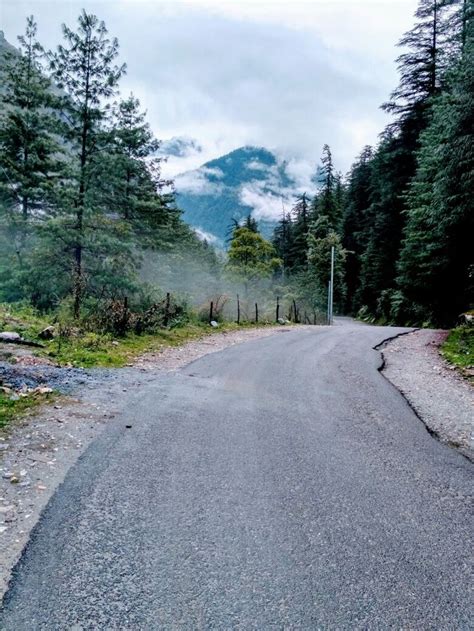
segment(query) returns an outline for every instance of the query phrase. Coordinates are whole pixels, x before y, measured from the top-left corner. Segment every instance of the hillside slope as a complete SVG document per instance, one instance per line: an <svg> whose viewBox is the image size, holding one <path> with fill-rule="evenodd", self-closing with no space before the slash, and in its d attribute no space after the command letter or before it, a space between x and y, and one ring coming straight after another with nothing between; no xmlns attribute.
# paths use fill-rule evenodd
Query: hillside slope
<svg viewBox="0 0 474 631"><path fill-rule="evenodd" d="M286 173L286 162L279 162L274 154L263 148L247 146L235 150L228 154L204 164L198 169L181 174L175 180L178 205L184 212L183 218L188 223L221 242L225 242L233 219L239 220L251 213L257 219L264 234L269 235L282 209L282 200L287 198L288 191L294 184L292 178Z"/></svg>

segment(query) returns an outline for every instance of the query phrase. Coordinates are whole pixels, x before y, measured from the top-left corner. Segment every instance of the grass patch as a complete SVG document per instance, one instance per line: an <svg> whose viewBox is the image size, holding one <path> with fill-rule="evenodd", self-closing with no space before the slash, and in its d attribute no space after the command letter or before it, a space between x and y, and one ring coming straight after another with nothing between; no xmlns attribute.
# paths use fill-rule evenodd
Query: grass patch
<svg viewBox="0 0 474 631"><path fill-rule="evenodd" d="M446 340L441 347L441 352L444 358L453 365L465 370L474 366L474 327L466 325L455 328L449 334Z"/></svg>
<svg viewBox="0 0 474 631"><path fill-rule="evenodd" d="M249 323L238 325L234 323L221 323L218 329L211 328L207 323L196 320L179 327L160 329L153 333L139 335L131 333L119 338L112 335L83 331L77 327L67 336L58 336L51 340L45 341L39 340L38 335L42 330L53 323L52 318L38 316L31 308L14 305L0 305L0 330L16 331L29 340L42 343L45 348L35 349L34 354L48 358L60 365L85 368L94 367L122 367L130 363L143 353L159 351L166 347L180 346L190 341L200 339L212 333L253 328L255 324ZM268 326L263 323L257 326Z"/></svg>
<svg viewBox="0 0 474 631"><path fill-rule="evenodd" d="M16 399L12 399L10 394L2 392L0 392L0 431L6 428L7 425L13 420L22 416L31 410L46 402L50 402L54 398L54 394L48 394L30 393L26 396L22 396Z"/></svg>
<svg viewBox="0 0 474 631"><path fill-rule="evenodd" d="M121 338L114 338L110 335L105 334L87 333L79 337L62 340L58 338L47 343L47 348L38 352L37 354L47 356L57 363L63 365L71 365L75 367L122 367L130 363L139 356L147 352L157 352L167 347L178 347L190 341L197 340L216 332L230 331L245 328L254 328L255 325L239 325L232 323L222 323L218 329L211 328L208 324L196 322L187 324L183 326L169 329L161 329L152 334L129 334Z"/></svg>

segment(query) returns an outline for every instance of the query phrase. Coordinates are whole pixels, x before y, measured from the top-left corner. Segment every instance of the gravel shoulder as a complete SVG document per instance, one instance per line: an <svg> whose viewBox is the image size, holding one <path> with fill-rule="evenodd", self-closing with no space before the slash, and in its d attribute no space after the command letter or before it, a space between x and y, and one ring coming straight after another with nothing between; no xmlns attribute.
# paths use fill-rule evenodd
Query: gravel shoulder
<svg viewBox="0 0 474 631"><path fill-rule="evenodd" d="M447 331L424 329L400 336L386 343L382 349L384 361L383 374L395 387L401 391L419 417L425 424L428 430L445 443L460 450L465 456L474 461L474 389L461 375L456 369L448 364L439 353L439 347L446 338Z"/></svg>
<svg viewBox="0 0 474 631"><path fill-rule="evenodd" d="M92 369L88 370L60 368L36 361L13 365L1 364L0 369L2 376L8 375L9 381L26 383L32 386L40 384L51 386L63 394L53 405L47 405L26 415L4 434L0 434L0 599L6 590L11 572L44 508L73 465L92 441L120 412L129 398L141 387L154 380L158 375L178 369L203 356L243 342L269 336L290 328L274 326L263 328L214 333L201 340L191 342L179 347L168 347L161 352L143 355L130 367L119 369Z"/></svg>

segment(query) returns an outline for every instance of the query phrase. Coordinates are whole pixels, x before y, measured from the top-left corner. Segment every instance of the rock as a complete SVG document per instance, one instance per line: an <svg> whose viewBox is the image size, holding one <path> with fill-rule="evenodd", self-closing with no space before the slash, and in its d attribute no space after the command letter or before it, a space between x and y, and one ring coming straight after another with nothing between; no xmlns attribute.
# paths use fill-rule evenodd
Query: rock
<svg viewBox="0 0 474 631"><path fill-rule="evenodd" d="M15 475L13 475L10 479L10 483L13 484L18 484L20 481L19 477Z"/></svg>
<svg viewBox="0 0 474 631"><path fill-rule="evenodd" d="M54 338L55 336L55 330L54 326L51 325L42 330L38 335L39 338L45 340L50 340Z"/></svg>
<svg viewBox="0 0 474 631"><path fill-rule="evenodd" d="M115 340L113 342L112 340L112 345L114 346L118 346L119 344L119 342Z"/></svg>
<svg viewBox="0 0 474 631"><path fill-rule="evenodd" d="M282 318L278 318L277 322L281 325L285 325L287 322L286 320Z"/></svg>
<svg viewBox="0 0 474 631"><path fill-rule="evenodd" d="M210 323L210 326L214 328L218 328L219 326L219 324L214 320L213 319Z"/></svg>
<svg viewBox="0 0 474 631"><path fill-rule="evenodd" d="M2 477L9 480L15 474L12 472L7 472L9 471L2 473Z"/></svg>
<svg viewBox="0 0 474 631"><path fill-rule="evenodd" d="M53 389L49 387L45 387L39 386L32 391L39 394L49 394L53 392Z"/></svg>
<svg viewBox="0 0 474 631"><path fill-rule="evenodd" d="M19 342L23 339L22 338L18 333L14 332L4 331L5 332L0 332L0 341L7 342Z"/></svg>

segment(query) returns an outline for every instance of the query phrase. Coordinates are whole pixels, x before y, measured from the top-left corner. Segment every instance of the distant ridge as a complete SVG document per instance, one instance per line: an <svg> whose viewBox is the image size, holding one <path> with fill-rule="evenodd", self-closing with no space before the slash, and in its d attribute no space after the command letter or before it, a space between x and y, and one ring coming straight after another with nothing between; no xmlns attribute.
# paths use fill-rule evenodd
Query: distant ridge
<svg viewBox="0 0 474 631"><path fill-rule="evenodd" d="M284 162L279 162L272 152L262 147L244 146L216 159L209 161L196 170L186 172L176 177L175 183L178 205L184 212L184 221L215 238L216 242L224 243L233 220L239 221L251 213L256 217L264 234L269 235L276 223L275 213L271 214L270 203L266 209L266 200L279 206L282 192L292 186L293 182L286 172Z"/></svg>

